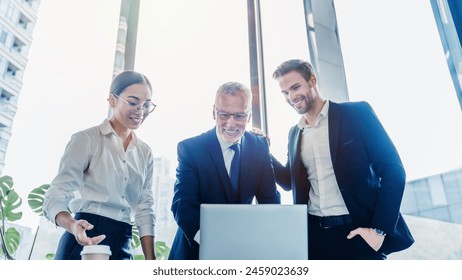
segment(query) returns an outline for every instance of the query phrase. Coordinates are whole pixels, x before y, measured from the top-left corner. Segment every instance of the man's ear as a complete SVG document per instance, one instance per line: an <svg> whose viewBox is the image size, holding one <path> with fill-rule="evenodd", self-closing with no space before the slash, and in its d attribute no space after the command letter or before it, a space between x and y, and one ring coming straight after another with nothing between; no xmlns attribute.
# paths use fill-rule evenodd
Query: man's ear
<svg viewBox="0 0 462 280"><path fill-rule="evenodd" d="M317 79L315 75L311 75L310 80L309 78L308 82L311 87L316 87L317 83Z"/></svg>
<svg viewBox="0 0 462 280"><path fill-rule="evenodd" d="M212 115L214 120L216 120L215 109L215 105L213 106Z"/></svg>

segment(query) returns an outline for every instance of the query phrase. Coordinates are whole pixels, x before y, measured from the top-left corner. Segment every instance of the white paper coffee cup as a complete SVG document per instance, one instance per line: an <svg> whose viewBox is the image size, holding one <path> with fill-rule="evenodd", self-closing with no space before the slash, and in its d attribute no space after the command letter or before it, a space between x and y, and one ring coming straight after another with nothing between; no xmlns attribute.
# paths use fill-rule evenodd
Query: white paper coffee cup
<svg viewBox="0 0 462 280"><path fill-rule="evenodd" d="M82 260L109 260L109 258L112 254L109 246L105 245L86 245L88 246L84 246L82 251L81 252L81 256Z"/></svg>

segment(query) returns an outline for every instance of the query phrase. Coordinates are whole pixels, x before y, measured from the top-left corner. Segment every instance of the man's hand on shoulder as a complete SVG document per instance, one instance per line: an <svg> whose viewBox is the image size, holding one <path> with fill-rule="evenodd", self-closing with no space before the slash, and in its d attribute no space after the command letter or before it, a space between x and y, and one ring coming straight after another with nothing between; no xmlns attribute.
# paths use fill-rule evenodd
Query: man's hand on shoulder
<svg viewBox="0 0 462 280"><path fill-rule="evenodd" d="M256 135L263 137L267 139L268 145L271 145L269 136L264 134L262 130L258 128L252 127L252 130L250 132Z"/></svg>

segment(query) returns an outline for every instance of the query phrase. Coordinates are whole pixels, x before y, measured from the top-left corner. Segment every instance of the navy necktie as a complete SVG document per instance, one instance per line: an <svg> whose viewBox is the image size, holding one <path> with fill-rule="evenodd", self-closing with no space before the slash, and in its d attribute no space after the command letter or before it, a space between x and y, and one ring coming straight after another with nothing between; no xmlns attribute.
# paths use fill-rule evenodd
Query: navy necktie
<svg viewBox="0 0 462 280"><path fill-rule="evenodd" d="M238 144L234 144L228 148L232 149L235 152L231 163L230 172L230 176L231 184L232 186L234 191L237 192L239 183L239 175L240 155L240 145Z"/></svg>

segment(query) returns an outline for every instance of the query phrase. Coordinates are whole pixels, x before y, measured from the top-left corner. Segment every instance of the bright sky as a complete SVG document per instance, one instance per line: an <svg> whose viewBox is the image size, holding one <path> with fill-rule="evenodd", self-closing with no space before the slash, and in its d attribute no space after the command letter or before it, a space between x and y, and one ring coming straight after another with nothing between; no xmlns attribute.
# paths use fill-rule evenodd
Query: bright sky
<svg viewBox="0 0 462 280"><path fill-rule="evenodd" d="M412 0L400 1L335 0L339 29L351 100L366 100L372 105L401 154L409 180L447 171L462 164L462 133L461 129L462 116L448 71L429 1ZM43 0L41 4L23 85L3 173L13 176L16 188L26 201L29 190L51 181L56 174L65 146L74 132L99 124L107 115L107 96L113 68L120 2L112 0L84 1ZM223 82L235 80L249 84L247 36L246 1L185 0L181 1L141 1L136 70L144 73L150 78L154 88L154 101L159 106L137 132L138 136L151 146L156 156L164 156L170 160L172 168L176 168L176 144L183 139L203 132L213 127L212 108L216 88ZM303 2L298 0L261 1L269 130L272 142L271 151L281 162L285 160L288 130L300 117L285 103L277 85L271 78L272 71L283 59L298 58L309 59L303 15ZM23 212L31 219L24 219L30 226L37 218L24 205ZM286 202L290 204L290 194L285 193Z"/></svg>

